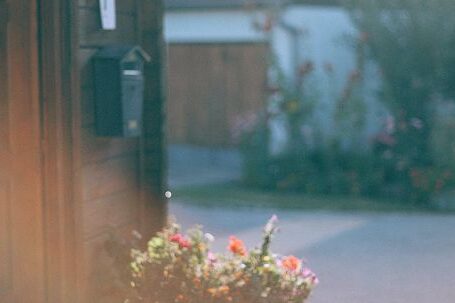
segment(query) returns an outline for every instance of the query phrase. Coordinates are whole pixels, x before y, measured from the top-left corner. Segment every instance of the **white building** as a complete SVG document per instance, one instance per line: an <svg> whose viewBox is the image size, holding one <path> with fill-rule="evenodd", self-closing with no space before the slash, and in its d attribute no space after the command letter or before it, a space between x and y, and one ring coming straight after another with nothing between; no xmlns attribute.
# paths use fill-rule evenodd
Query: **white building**
<svg viewBox="0 0 455 303"><path fill-rule="evenodd" d="M318 112L317 117L325 134L333 128L331 116L335 105L353 71L357 68L357 57L351 42L352 38L358 36L347 12L333 1L327 0L302 0L283 3L278 24L268 33L257 29L257 23L264 23L270 10L277 1L257 0L247 3L243 0L167 0L167 11L165 17L165 39L171 45L198 44L202 45L217 44L264 44L270 46L281 68L289 79L295 77L297 66L306 61L311 61L314 66L313 78L319 98ZM378 82L378 76L371 64L365 64L365 76L370 87L364 92L368 100L367 122L365 138L376 132L381 125L386 113L377 103L370 100L376 88L373 84ZM329 65L334 68L330 78L326 70Z"/></svg>

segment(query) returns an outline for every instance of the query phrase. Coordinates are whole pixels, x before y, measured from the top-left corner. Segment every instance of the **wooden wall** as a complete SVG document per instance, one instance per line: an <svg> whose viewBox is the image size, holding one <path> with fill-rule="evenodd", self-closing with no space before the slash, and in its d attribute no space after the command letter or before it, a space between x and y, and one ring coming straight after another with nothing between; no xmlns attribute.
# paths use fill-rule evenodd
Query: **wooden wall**
<svg viewBox="0 0 455 303"><path fill-rule="evenodd" d="M152 232L164 223L166 212L163 199L164 177L164 138L162 128L164 116L162 112L163 95L162 35L162 5L160 1L131 0L117 0L117 29L112 31L103 31L100 24L98 0L78 0L77 8L78 30L76 34L79 46L78 61L80 84L80 102L78 106L80 115L75 127L76 164L75 171L76 201L81 205L78 222L83 260L80 265L81 270L80 277L81 283L87 294L82 302L101 302L100 292L108 291L108 271L111 266L103 248L105 242L112 234L126 236L134 229L147 233ZM110 44L118 44L141 45L152 57L152 62L146 66L145 74L146 80L144 117L144 134L140 139L108 138L96 137L95 127L94 82L93 84L91 57L102 47Z"/></svg>
<svg viewBox="0 0 455 303"><path fill-rule="evenodd" d="M45 303L45 296L44 225L44 207L41 175L42 175L40 103L38 59L38 48L36 2L23 0L9 1L0 0L0 302L28 302Z"/></svg>
<svg viewBox="0 0 455 303"><path fill-rule="evenodd" d="M169 45L169 99L167 112L169 117L168 132L170 142L219 147L233 145L232 137L235 126L239 120L244 119L249 115L260 112L264 109L267 80L267 60L268 48L266 43L177 43Z"/></svg>

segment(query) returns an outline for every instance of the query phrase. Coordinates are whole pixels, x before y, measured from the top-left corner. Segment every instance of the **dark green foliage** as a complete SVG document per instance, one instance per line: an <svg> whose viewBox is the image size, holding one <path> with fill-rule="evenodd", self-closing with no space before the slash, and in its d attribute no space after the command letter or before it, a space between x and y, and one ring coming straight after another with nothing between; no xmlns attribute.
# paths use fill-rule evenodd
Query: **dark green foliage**
<svg viewBox="0 0 455 303"><path fill-rule="evenodd" d="M394 181L387 161L368 154L356 154L344 151L335 145L326 149L322 148L294 153L288 153L277 156L245 157L245 182L266 189L290 191L300 191L313 194L321 194L378 195L384 192L381 189L385 183L390 183Z"/></svg>
<svg viewBox="0 0 455 303"><path fill-rule="evenodd" d="M243 134L240 146L243 157L243 171L244 181L248 184L252 185L261 184L267 184L269 175L268 166L263 164L268 163L269 155L268 153L269 131L265 121L260 121L259 124L252 132Z"/></svg>
<svg viewBox="0 0 455 303"><path fill-rule="evenodd" d="M409 198L426 203L431 197L431 186L417 187L414 179L415 171L423 171L426 178L432 179L435 171L445 171L435 166L434 149L432 145L433 128L436 122L435 109L440 100L454 99L455 89L455 56L452 50L455 43L455 19L453 15L455 8L455 0L347 0L345 2L358 29L363 33L370 56L378 65L383 75L383 89L381 98L395 118L396 126L394 135L396 143L392 150L398 168L397 175L401 175L400 182L402 187L408 188Z"/></svg>
<svg viewBox="0 0 455 303"><path fill-rule="evenodd" d="M267 137L256 137L254 149L250 149L244 143L244 177L247 184L267 190L291 192L302 192L312 194L347 195L356 196L389 198L412 204L426 204L431 195L453 185L453 175L448 169L439 166L423 167L413 167L408 170L401 168L395 157L386 157L388 150L381 144L376 141L372 151L356 153L352 151L345 151L335 144L328 147L282 154L278 156L272 156L267 153L267 141L262 141Z"/></svg>
<svg viewBox="0 0 455 303"><path fill-rule="evenodd" d="M300 112L304 105L314 104L305 86L301 85L296 96L289 96L289 87L281 77L281 115L286 117L289 135L291 139L285 152L275 156L269 154L269 139L266 121L245 137L242 148L245 156L245 175L247 183L269 189L297 191L316 193L393 197L413 204L428 205L433 195L454 184L450 170L453 166L453 142L446 142L451 131L444 128L436 112L441 105L446 106L455 99L455 19L455 0L345 0L346 5L360 34L356 41L357 66L351 75L341 97L333 96L336 106L333 122L335 136L324 142L317 142L316 146L307 143L302 136L301 127L312 123L307 117L312 108ZM361 130L365 123L365 96L362 91L364 79L363 68L366 60L374 60L382 75L382 88L378 95L393 118L393 126L377 135L365 149L366 139ZM303 65L302 81L312 72L312 64Z"/></svg>

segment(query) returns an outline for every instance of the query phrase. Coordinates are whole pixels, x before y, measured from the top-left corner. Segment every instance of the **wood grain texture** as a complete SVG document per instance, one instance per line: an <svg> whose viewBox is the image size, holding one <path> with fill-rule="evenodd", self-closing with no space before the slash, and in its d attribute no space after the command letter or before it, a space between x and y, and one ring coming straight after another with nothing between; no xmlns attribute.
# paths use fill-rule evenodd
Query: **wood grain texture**
<svg viewBox="0 0 455 303"><path fill-rule="evenodd" d="M141 231L144 235L149 236L159 229L165 224L167 216L167 208L164 193L166 186L166 161L164 127L165 116L164 111L164 105L166 98L166 58L162 27L163 22L164 6L163 1L138 1L137 10L138 14L137 25L139 42L152 57L151 62L145 67L145 75L146 79L144 107L144 133L140 143L140 158L141 208L140 212L141 218ZM149 168L160 166L158 170Z"/></svg>
<svg viewBox="0 0 455 303"><path fill-rule="evenodd" d="M0 21L0 274L0 297L6 301L11 299L12 283L11 228L10 197L10 153L9 130L9 112L8 91L7 44L7 26L6 22ZM0 2L0 10L6 10L5 3Z"/></svg>
<svg viewBox="0 0 455 303"><path fill-rule="evenodd" d="M95 126L89 126L83 128L81 131L81 141L82 163L85 165L89 165L108 159L125 155L137 155L138 149L138 142L136 138L116 138L100 137L96 135Z"/></svg>
<svg viewBox="0 0 455 303"><path fill-rule="evenodd" d="M113 260L106 248L107 242L112 240L130 243L132 232L138 229L139 221L134 221L102 233L101 234L86 241L83 246L83 259L84 263L81 264L84 274L83 278L90 283L87 288L87 298L83 303L104 303L121 302L123 298L118 295L113 281L115 276Z"/></svg>
<svg viewBox="0 0 455 303"><path fill-rule="evenodd" d="M8 33L11 40L7 41L4 17L0 21L0 269L0 302L35 303L102 302L97 284L104 275L109 283L104 271L97 272L97 264L106 261L103 243L111 232L123 237L146 219L138 220L146 186L154 189L154 195L161 186L163 170L162 97L161 33L162 9L160 1L128 0L118 1L118 29L114 31L101 31L97 0L61 1L44 0L39 1L11 0L11 20ZM140 31L155 40L145 42L153 58L148 73L149 88L145 99L149 102L147 120L148 150L152 150L144 168L139 165L144 146L137 139L101 138L96 136L93 128L94 120L93 80L90 59L100 47L113 43L143 44ZM154 227L160 227L165 218L160 197L148 196L147 202L153 212L147 219L154 222ZM143 23L138 19L145 7L147 16ZM147 178L139 179L146 170ZM0 7L6 1L0 0Z"/></svg>
<svg viewBox="0 0 455 303"><path fill-rule="evenodd" d="M42 196L43 192L42 184L40 122L38 51L38 40L37 7L34 1L17 0L9 2L9 20L0 22L0 112L0 126L3 130L0 137L5 147L0 148L0 220L4 220L3 224L5 229L0 234L0 266L6 271L0 283L0 302L45 302L45 280L46 270L44 262L44 225ZM5 10L4 1L0 1L0 8Z"/></svg>
<svg viewBox="0 0 455 303"><path fill-rule="evenodd" d="M115 30L102 30L98 11L89 9L81 8L79 10L80 25L79 30L79 40L82 47L100 47L104 45L118 43L135 45L136 37L135 33L136 31L135 22L135 16L133 15L117 14L117 26Z"/></svg>
<svg viewBox="0 0 455 303"><path fill-rule="evenodd" d="M187 143L208 146L229 146L233 144L232 133L237 120L241 119L250 114L262 111L265 103L265 92L267 72L267 45L262 43L252 44L229 44L174 44L169 47L169 100L167 104L168 122L168 133L170 142L177 143Z"/></svg>
<svg viewBox="0 0 455 303"><path fill-rule="evenodd" d="M118 0L120 1L116 1L116 9L117 13L124 13L135 14L135 0ZM82 8L90 8L98 12L99 10L99 0L79 0L79 7Z"/></svg>
<svg viewBox="0 0 455 303"><path fill-rule="evenodd" d="M79 49L78 54L78 67L80 79L80 83L82 88L90 87L94 87L93 73L92 58L99 49L95 47L93 48L89 48Z"/></svg>
<svg viewBox="0 0 455 303"><path fill-rule="evenodd" d="M122 192L84 203L83 207L84 217L84 238L88 239L121 227L131 223L138 221L138 206L139 208L138 192L135 190Z"/></svg>
<svg viewBox="0 0 455 303"><path fill-rule="evenodd" d="M67 53L68 49L72 49L70 45L64 44L60 39L68 33L69 28L67 7L60 2L41 0L39 14L40 25L40 78L41 112L43 161L42 165L43 171L45 234L46 286L46 299L48 303L61 302L67 303L75 302L76 298L74 290L77 288L74 276L77 258L76 249L75 216L76 212L72 198L73 187L72 176L72 147L71 91L67 88L74 72L68 58L75 52Z"/></svg>
<svg viewBox="0 0 455 303"><path fill-rule="evenodd" d="M117 29L113 31L101 30L97 0L78 0L77 16L79 20L78 37L79 48L77 61L80 84L78 92L79 124L74 130L74 135L79 142L77 153L79 153L76 173L80 180L78 192L81 207L80 228L83 256L79 274L83 282L81 286L83 294L81 302L112 302L112 297L106 296L112 281L107 270L113 267L104 249L105 242L112 233L124 238L133 228L145 231L147 235L152 234L151 226L156 229L162 226L166 214L161 210L162 202L156 198L156 194L144 195L151 188L156 189L161 187L163 174L162 127L163 122L162 107L163 100L161 86L163 82L161 71L162 66L161 51L162 12L161 1L131 0L117 1ZM145 75L146 89L144 101L144 117L147 121L142 138L103 138L96 135L94 126L96 122L93 75L91 63L92 57L100 48L112 44L135 44L143 46L152 57L152 63L147 65ZM148 136L155 138L147 144L148 149L154 151L154 157L149 157L145 166L142 160L146 145L142 144ZM153 178L142 178L149 168L160 172L154 172ZM142 40L145 32L149 33L150 41Z"/></svg>
<svg viewBox="0 0 455 303"><path fill-rule="evenodd" d="M95 95L94 88L92 87L82 87L80 91L80 95L81 117L81 126L84 127L89 127L95 124Z"/></svg>
<svg viewBox="0 0 455 303"><path fill-rule="evenodd" d="M11 245L12 247L11 238L11 228L10 207L7 201L10 201L10 187L8 181L2 176L0 176L0 272L2 273L0 276L0 297L4 300L10 300L12 289L12 254ZM4 166L0 164L0 169Z"/></svg>
<svg viewBox="0 0 455 303"><path fill-rule="evenodd" d="M137 176L137 157L134 155L128 155L128 156L113 158L101 162L88 165L82 168L82 178L83 192L82 196L84 201L88 201L100 198L120 192L128 190L137 190L138 183Z"/></svg>

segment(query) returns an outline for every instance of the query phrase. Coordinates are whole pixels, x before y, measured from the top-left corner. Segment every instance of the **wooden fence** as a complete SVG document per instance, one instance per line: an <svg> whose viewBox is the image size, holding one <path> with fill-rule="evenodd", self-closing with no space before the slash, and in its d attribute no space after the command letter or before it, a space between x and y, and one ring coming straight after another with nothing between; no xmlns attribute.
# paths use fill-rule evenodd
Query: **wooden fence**
<svg viewBox="0 0 455 303"><path fill-rule="evenodd" d="M239 131L235 129L240 124L238 120L247 119L252 114L262 110L265 102L265 92L267 77L267 58L268 48L267 44L261 43L188 44L173 44L169 46L168 58L169 62L168 79L169 94L167 111L168 115L168 137L170 143L182 143L216 147L231 146L234 142L232 134Z"/></svg>

